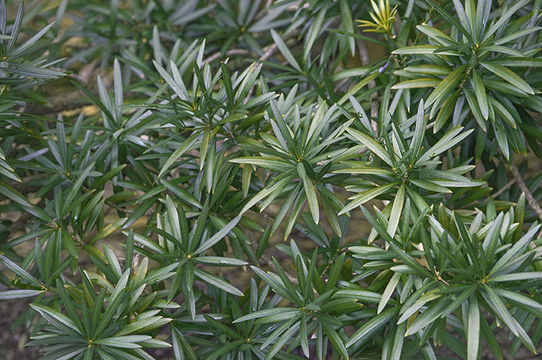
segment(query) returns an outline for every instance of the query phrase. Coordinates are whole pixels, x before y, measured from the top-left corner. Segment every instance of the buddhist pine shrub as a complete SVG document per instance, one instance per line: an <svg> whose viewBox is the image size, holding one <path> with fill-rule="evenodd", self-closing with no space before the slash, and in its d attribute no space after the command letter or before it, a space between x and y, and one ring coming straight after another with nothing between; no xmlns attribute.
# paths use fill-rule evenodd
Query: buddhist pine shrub
<svg viewBox="0 0 542 360"><path fill-rule="evenodd" d="M27 1L25 5L1 0L0 11L0 300L29 298L30 305L16 323L27 328L43 359L162 359L168 353L176 359L481 359L488 351L500 360L526 349L535 353L542 336L542 242L540 228L542 129L540 1L338 0L232 0ZM498 332L511 336L511 345L503 348Z"/></svg>

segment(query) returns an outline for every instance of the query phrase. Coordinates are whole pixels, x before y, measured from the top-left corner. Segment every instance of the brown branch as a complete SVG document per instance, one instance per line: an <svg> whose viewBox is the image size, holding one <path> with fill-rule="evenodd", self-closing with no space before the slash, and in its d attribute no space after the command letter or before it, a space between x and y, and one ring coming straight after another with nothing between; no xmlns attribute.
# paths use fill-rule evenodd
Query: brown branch
<svg viewBox="0 0 542 360"><path fill-rule="evenodd" d="M261 61L264 61L271 57L277 49L277 45L274 43L264 48L264 53L260 58Z"/></svg>
<svg viewBox="0 0 542 360"><path fill-rule="evenodd" d="M277 45L273 43L267 46L263 49L263 53L259 60L264 61L271 57L275 53L277 49ZM232 49L228 50L224 56L243 55L250 55L249 51L245 49ZM211 62L221 57L222 52L216 52L204 60L204 62Z"/></svg>
<svg viewBox="0 0 542 360"><path fill-rule="evenodd" d="M491 198L496 198L500 195L505 191L509 189L516 181L515 177L514 179L510 180L508 183L493 194L492 193Z"/></svg>
<svg viewBox="0 0 542 360"><path fill-rule="evenodd" d="M525 195L526 198L529 205L535 212L542 222L542 209L534 197L522 178L516 166L513 165L509 167L512 173L521 190Z"/></svg>
<svg viewBox="0 0 542 360"><path fill-rule="evenodd" d="M291 5L286 9L289 11L296 11L300 8L301 2L299 1L295 4ZM310 8L310 4L307 2L305 2L302 7L303 9L307 9Z"/></svg>
<svg viewBox="0 0 542 360"><path fill-rule="evenodd" d="M236 55L249 55L250 53L248 50L244 49L231 49L226 52L224 56L226 57ZM208 57L208 58L203 61L209 63L221 57L222 53L220 52L216 52Z"/></svg>

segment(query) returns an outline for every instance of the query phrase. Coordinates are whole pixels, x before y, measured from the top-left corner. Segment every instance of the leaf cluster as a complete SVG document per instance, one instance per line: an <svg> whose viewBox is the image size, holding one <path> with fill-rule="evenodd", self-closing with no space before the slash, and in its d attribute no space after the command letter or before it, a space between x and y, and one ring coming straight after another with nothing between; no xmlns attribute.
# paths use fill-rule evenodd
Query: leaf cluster
<svg viewBox="0 0 542 360"><path fill-rule="evenodd" d="M38 347L44 359L153 359L168 350L175 359L441 359L445 350L467 360L480 359L486 346L499 360L525 350L536 352L542 337L542 246L540 235L542 176L532 171L542 156L539 1L383 1L242 0L64 1L0 5L0 269L0 300L32 298L32 304L16 323L27 326L32 337L27 345ZM77 97L77 103L59 106L48 90L64 88L61 97ZM509 334L513 344L505 349L499 342L503 331Z"/></svg>

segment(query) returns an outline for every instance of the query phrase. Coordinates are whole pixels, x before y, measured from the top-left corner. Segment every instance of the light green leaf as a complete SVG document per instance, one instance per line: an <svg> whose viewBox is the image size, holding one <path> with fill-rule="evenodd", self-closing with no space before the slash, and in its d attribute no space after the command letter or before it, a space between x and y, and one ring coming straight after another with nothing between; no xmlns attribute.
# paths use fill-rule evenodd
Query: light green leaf
<svg viewBox="0 0 542 360"><path fill-rule="evenodd" d="M407 336L415 334L424 329L428 326L434 321L441 316L442 310L448 306L449 302L447 298L442 298L432 304L416 318L408 328L405 334Z"/></svg>
<svg viewBox="0 0 542 360"><path fill-rule="evenodd" d="M469 304L468 312L467 331L467 360L477 360L480 344L480 312L477 300L475 295Z"/></svg>
<svg viewBox="0 0 542 360"><path fill-rule="evenodd" d="M346 130L352 137L360 142L376 155L390 166L394 166L389 156L387 151L375 140L369 136L362 132L351 128L347 128Z"/></svg>
<svg viewBox="0 0 542 360"><path fill-rule="evenodd" d="M203 252L214 245L219 241L223 239L237 224L240 220L242 216L238 216L233 219L220 230L210 238L203 242L198 249L195 250L194 254L198 254Z"/></svg>
<svg viewBox="0 0 542 360"><path fill-rule="evenodd" d="M388 323L398 312L400 308L398 306L388 309L373 317L365 323L355 332L345 346L348 348L355 344L363 343L370 338L372 334L373 334Z"/></svg>
<svg viewBox="0 0 542 360"><path fill-rule="evenodd" d="M65 315L61 313L56 310L51 308L44 305L36 304L30 304L31 307L46 319L49 323L57 328L62 331L67 327L75 331L76 333L81 335L81 331L77 327L75 323Z"/></svg>
<svg viewBox="0 0 542 360"><path fill-rule="evenodd" d="M434 182L418 179L409 179L409 182L419 187L433 192L440 193L451 193L453 192L449 189L443 186L434 183Z"/></svg>
<svg viewBox="0 0 542 360"><path fill-rule="evenodd" d="M3 265L14 273L19 277L23 279L28 282L28 283L38 287L42 287L42 284L35 278L14 262L12 261L8 258L1 254L0 255L0 261Z"/></svg>
<svg viewBox="0 0 542 360"><path fill-rule="evenodd" d="M256 165L264 168L281 172L286 172L292 168L291 164L284 160L278 158L264 157L242 157L231 159L230 162L235 163Z"/></svg>
<svg viewBox="0 0 542 360"><path fill-rule="evenodd" d="M333 346L337 351L340 355L342 359L348 360L349 358L348 352L342 340L336 330L334 329L324 321L322 321L323 328L325 333L331 342Z"/></svg>
<svg viewBox="0 0 542 360"><path fill-rule="evenodd" d="M354 30L352 18L351 11L348 0L340 0L340 4L341 18L343 26L345 31L349 33L354 33ZM348 43L350 50L351 56L355 56L355 41L354 37L348 36Z"/></svg>
<svg viewBox="0 0 542 360"><path fill-rule="evenodd" d="M502 65L491 62L480 62L481 65L493 73L509 83L520 90L532 95L534 95L534 91L527 82L526 82L520 77L512 71Z"/></svg>
<svg viewBox="0 0 542 360"><path fill-rule="evenodd" d="M162 167L158 176L161 177L178 159L181 156L193 146L197 141L200 136L200 133L194 133L183 142L179 148L173 152L167 160Z"/></svg>
<svg viewBox="0 0 542 360"><path fill-rule="evenodd" d="M389 281L387 285L382 294L382 297L378 306L377 310L377 314L380 314L385 307L394 291L401 277L401 273L396 272Z"/></svg>
<svg viewBox="0 0 542 360"><path fill-rule="evenodd" d="M245 205L241 211L241 215L242 214L249 210L253 206L266 197L276 191L280 191L290 182L290 178L286 177L275 183L274 184L263 189L257 194Z"/></svg>
<svg viewBox="0 0 542 360"><path fill-rule="evenodd" d="M137 343L152 339L152 337L147 335L130 335L128 336L122 336L96 340L95 343L101 345L108 346L116 348L120 348L137 349L143 347Z"/></svg>
<svg viewBox="0 0 542 360"><path fill-rule="evenodd" d="M416 88L437 87L441 82L441 80L433 78L418 78L420 79L416 79L403 81L399 83L392 86L392 89L405 89Z"/></svg>
<svg viewBox="0 0 542 360"><path fill-rule="evenodd" d="M144 328L146 331L151 330L157 327L157 325L162 326L171 321L173 319L165 319L161 316L152 316L150 317L141 319L133 322L123 327L122 327L120 331L115 334L118 336L125 335L140 331Z"/></svg>
<svg viewBox="0 0 542 360"><path fill-rule="evenodd" d="M270 349L265 358L265 360L269 360L274 358L274 357L282 348L286 343L292 339L294 335L298 330L300 324L301 323L297 322L296 323L290 326L280 337L276 342Z"/></svg>
<svg viewBox="0 0 542 360"><path fill-rule="evenodd" d="M293 68L299 72L302 72L300 67L293 55L290 51L288 47L277 32L273 29L271 29L271 34L273 39L279 50L282 54L286 60Z"/></svg>
<svg viewBox="0 0 542 360"><path fill-rule="evenodd" d="M200 257L193 258L193 261L205 264L213 265L218 266L242 266L247 265L249 264L245 261L239 259L233 258L222 257L212 256L198 256Z"/></svg>
<svg viewBox="0 0 542 360"><path fill-rule="evenodd" d="M305 42L303 55L303 59L308 60L312 47L316 39L321 32L324 19L327 11L327 7L322 7L317 16L313 20L308 32L305 36Z"/></svg>
<svg viewBox="0 0 542 360"><path fill-rule="evenodd" d="M311 179L309 179L305 171L304 164L302 163L298 163L297 168L298 173L302 180L304 185L305 193L307 197L308 204L312 215L313 220L317 225L319 222L319 209L317 197L315 189Z"/></svg>
<svg viewBox="0 0 542 360"><path fill-rule="evenodd" d="M536 350L532 341L521 325L512 316L501 299L491 287L487 285L484 285L485 294L483 293L485 299L491 308L495 313L507 326L514 335L518 337L525 346L534 353Z"/></svg>
<svg viewBox="0 0 542 360"><path fill-rule="evenodd" d="M386 184L388 185L379 186L351 197L352 201L345 206L339 213L339 216L353 209L378 196L385 194L389 192L398 185L398 183Z"/></svg>
<svg viewBox="0 0 542 360"><path fill-rule="evenodd" d="M433 54L435 50L436 50L440 47L439 46L431 45L417 45L413 46L409 46L400 48L393 51L392 54L401 55L424 55ZM439 54L443 54L442 52Z"/></svg>
<svg viewBox="0 0 542 360"><path fill-rule="evenodd" d="M482 115L485 120L487 120L489 115L488 102L485 87L481 78L475 68L472 71L472 81L471 81L474 92L477 99L480 110Z"/></svg>
<svg viewBox="0 0 542 360"><path fill-rule="evenodd" d="M523 305L524 308L531 312L536 314L538 316L542 316L542 304L541 304L532 298L515 291L505 290L507 289L493 288L494 292L498 295L504 298L511 300L516 303Z"/></svg>
<svg viewBox="0 0 542 360"><path fill-rule="evenodd" d="M293 315L300 314L300 310L295 308L287 307L277 307L279 308L274 308L257 311L240 317L234 320L233 323L237 323L256 319L263 318L268 318L266 322L273 322L273 317L276 315L280 315L280 318L283 319L285 314Z"/></svg>
<svg viewBox="0 0 542 360"><path fill-rule="evenodd" d="M393 202L391 213L389 218L387 231L390 236L394 237L398 225L401 218L401 215L403 208L405 200L405 184L403 183L399 188Z"/></svg>
<svg viewBox="0 0 542 360"><path fill-rule="evenodd" d="M238 296L244 296L244 294L235 287L227 282L207 272L201 270L197 268L194 268L194 273L197 277L206 282L214 286L231 294Z"/></svg>
<svg viewBox="0 0 542 360"><path fill-rule="evenodd" d="M440 100L445 97L454 90L464 77L464 73L468 65L465 64L460 66L454 70L438 85L427 99L425 103L425 109L432 105L435 101Z"/></svg>
<svg viewBox="0 0 542 360"><path fill-rule="evenodd" d="M99 240L103 239L107 237L116 231L121 228L128 219L129 218L123 217L125 218L120 218L116 220L112 223L106 226L88 242L88 244L92 244Z"/></svg>
<svg viewBox="0 0 542 360"><path fill-rule="evenodd" d="M468 136L475 129L471 129L463 132L462 133L463 127L456 127L446 134L430 148L420 157L416 163L417 164L430 159L442 153L451 148L452 148Z"/></svg>
<svg viewBox="0 0 542 360"><path fill-rule="evenodd" d="M4 291L0 291L0 300L7 300L21 298L30 297L38 295L44 292L45 291L39 290L8 290Z"/></svg>
<svg viewBox="0 0 542 360"><path fill-rule="evenodd" d="M514 273L501 275L491 276L488 279L488 281L498 282L519 281L524 281L540 279L542 278L542 272L520 272L518 273Z"/></svg>

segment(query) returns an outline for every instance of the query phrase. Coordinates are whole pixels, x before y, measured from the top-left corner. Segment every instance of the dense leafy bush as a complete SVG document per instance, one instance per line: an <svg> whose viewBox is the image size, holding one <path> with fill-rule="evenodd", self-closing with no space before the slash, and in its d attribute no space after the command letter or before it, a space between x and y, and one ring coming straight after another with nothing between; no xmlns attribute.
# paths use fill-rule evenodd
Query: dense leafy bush
<svg viewBox="0 0 542 360"><path fill-rule="evenodd" d="M475 360L490 350L499 359L523 347L535 353L542 335L542 252L540 171L532 173L542 156L541 38L540 1L338 0L217 0L97 0L27 1L27 5L0 3L0 231L0 299L31 298L32 304L17 322L31 330L31 345L39 347L44 359L151 359L169 348L176 359L441 359L452 356ZM503 349L496 334L506 331L513 345Z"/></svg>

